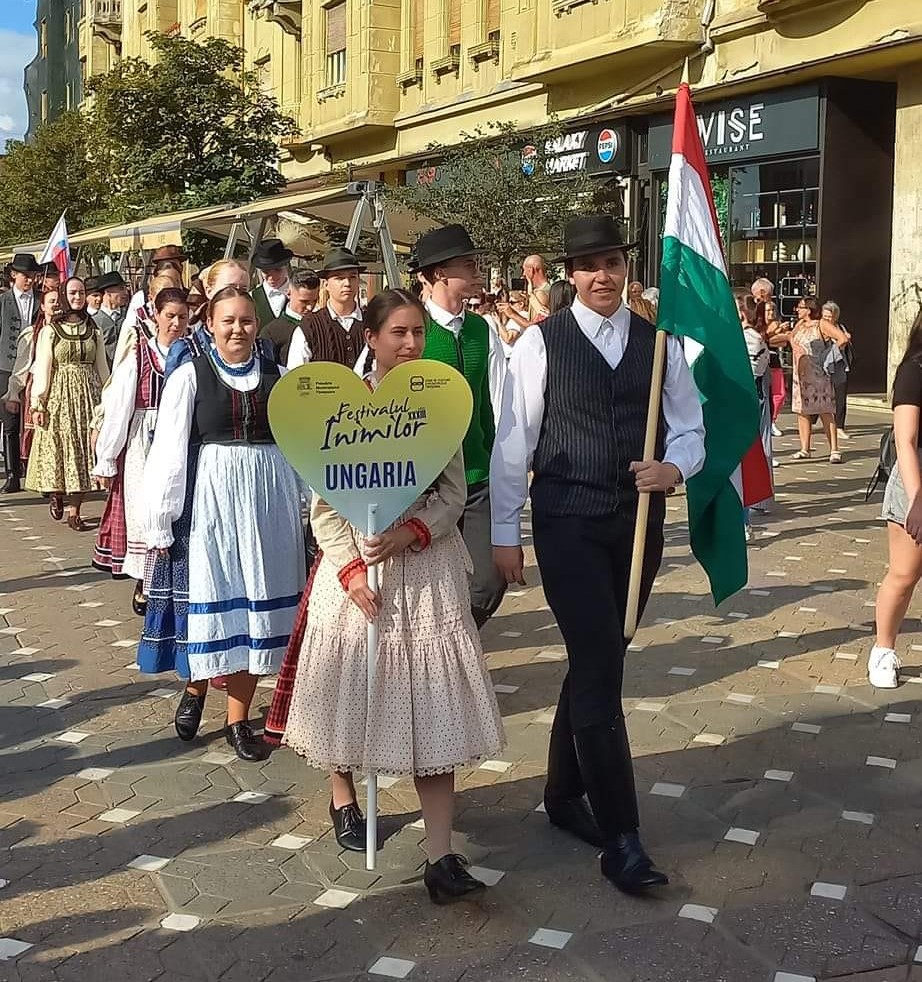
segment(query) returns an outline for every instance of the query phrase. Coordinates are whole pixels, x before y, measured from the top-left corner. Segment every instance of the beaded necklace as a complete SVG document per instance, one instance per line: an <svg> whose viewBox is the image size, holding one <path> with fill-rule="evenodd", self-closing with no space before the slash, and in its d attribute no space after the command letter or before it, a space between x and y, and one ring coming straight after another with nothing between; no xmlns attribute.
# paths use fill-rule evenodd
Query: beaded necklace
<svg viewBox="0 0 922 982"><path fill-rule="evenodd" d="M255 354L252 354L248 361L242 364L234 365L227 363L218 353L216 347L210 347L210 353L212 358L217 366L231 376L240 377L245 376L251 372L255 364Z"/></svg>

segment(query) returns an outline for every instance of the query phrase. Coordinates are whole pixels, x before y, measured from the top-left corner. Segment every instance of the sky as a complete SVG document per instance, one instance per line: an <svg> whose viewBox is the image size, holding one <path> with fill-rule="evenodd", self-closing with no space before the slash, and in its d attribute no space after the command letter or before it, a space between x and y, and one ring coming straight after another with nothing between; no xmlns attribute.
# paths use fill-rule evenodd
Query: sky
<svg viewBox="0 0 922 982"><path fill-rule="evenodd" d="M27 113L23 87L23 71L26 64L34 57L37 47L36 33L34 28L35 0L0 0L0 148L9 138L21 139L27 127Z"/></svg>

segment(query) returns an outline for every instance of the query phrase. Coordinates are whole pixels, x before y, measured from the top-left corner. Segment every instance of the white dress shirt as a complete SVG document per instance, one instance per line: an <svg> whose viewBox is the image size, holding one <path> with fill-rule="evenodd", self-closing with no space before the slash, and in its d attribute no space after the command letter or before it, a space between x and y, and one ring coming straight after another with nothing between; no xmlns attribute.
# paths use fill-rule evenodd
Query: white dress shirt
<svg viewBox="0 0 922 982"><path fill-rule="evenodd" d="M13 292L15 297L20 311L22 328L24 328L31 323L33 310L33 305L35 298L32 290L25 291L21 291L14 285Z"/></svg>
<svg viewBox="0 0 922 982"><path fill-rule="evenodd" d="M516 546L520 544L520 515L528 494L528 475L541 432L545 405L544 397L547 375L547 358L543 332L534 326L516 342L508 365L500 415L491 460L490 480L493 545ZM704 423L699 397L678 338L671 336L667 339L667 362L662 404L665 423L665 461L677 467L686 481L698 472L704 464ZM630 311L623 303L608 319L592 311L577 299L572 306L572 312L581 331L614 370L621 362L629 337Z"/></svg>
<svg viewBox="0 0 922 982"><path fill-rule="evenodd" d="M286 367L289 371L311 361L312 354L302 329L299 325L294 331L290 342ZM336 313L330 304L327 304L327 310L331 318L341 326L346 333L350 332L354 321L363 322L362 308L357 303L353 313L343 315Z"/></svg>
<svg viewBox="0 0 922 982"><path fill-rule="evenodd" d="M286 308L288 301L289 282L287 280L280 287L271 287L268 282L264 281L261 285L274 316L278 318Z"/></svg>

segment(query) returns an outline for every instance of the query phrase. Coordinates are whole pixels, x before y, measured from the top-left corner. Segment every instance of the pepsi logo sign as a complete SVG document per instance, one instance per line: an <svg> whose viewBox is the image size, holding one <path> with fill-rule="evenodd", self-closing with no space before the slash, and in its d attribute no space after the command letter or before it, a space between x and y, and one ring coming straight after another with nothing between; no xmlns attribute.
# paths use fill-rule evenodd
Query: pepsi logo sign
<svg viewBox="0 0 922 982"><path fill-rule="evenodd" d="M612 161L618 150L618 138L615 132L610 129L603 129L599 134L597 145L597 153L599 160L603 163L608 163Z"/></svg>

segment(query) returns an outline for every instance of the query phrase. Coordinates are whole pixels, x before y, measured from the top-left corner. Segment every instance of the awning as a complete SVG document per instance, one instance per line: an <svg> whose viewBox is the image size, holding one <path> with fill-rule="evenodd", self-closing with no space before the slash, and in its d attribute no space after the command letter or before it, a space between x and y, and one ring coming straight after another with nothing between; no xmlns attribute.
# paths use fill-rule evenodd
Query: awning
<svg viewBox="0 0 922 982"><path fill-rule="evenodd" d="M211 206L207 208L195 209L155 216L135 222L122 224L112 227L109 234L109 249L114 254L129 250L143 249L150 250L169 244L181 245L181 235L184 228L202 228L200 222L210 215L221 212L225 206Z"/></svg>
<svg viewBox="0 0 922 982"><path fill-rule="evenodd" d="M234 224L279 217L302 222L306 225L327 223L346 228L350 227L358 196L348 193L345 184L332 187L284 193L260 199L244 205L234 206L185 222L188 226L217 235L226 236ZM433 223L396 207L388 207L386 212L388 224L394 244L398 246L411 247L420 233L432 227ZM321 228L315 236L308 234L309 241L316 240L319 252L327 247Z"/></svg>
<svg viewBox="0 0 922 982"><path fill-rule="evenodd" d="M108 224L68 234L69 242L72 248L93 244L108 244L113 231L121 227L117 224ZM24 243L6 247L0 247L0 259L15 253L32 253L37 259L44 251L47 240L39 242Z"/></svg>

